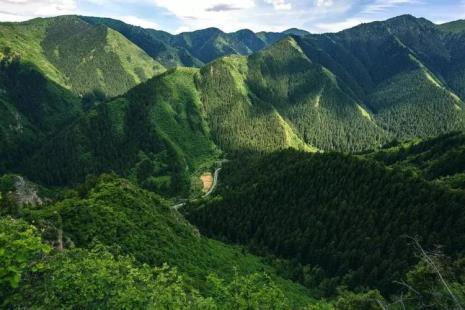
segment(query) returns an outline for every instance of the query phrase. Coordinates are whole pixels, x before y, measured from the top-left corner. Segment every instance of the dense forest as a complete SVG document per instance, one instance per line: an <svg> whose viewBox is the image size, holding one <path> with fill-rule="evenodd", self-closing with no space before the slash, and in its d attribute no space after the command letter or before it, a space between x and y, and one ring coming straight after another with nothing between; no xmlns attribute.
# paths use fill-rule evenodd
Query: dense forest
<svg viewBox="0 0 465 310"><path fill-rule="evenodd" d="M465 86L465 29L463 21L437 25L425 19L406 15L329 34L312 34L300 29L255 33L247 29L229 33L213 28L176 34L133 26L114 19L79 16L62 16L15 23L0 23L0 309L307 309L311 310L400 309L462 309L465 305Z"/></svg>
<svg viewBox="0 0 465 310"><path fill-rule="evenodd" d="M189 210L189 218L207 235L235 243L245 244L258 253L267 253L293 260L312 269L308 276L318 283L325 294L334 294L337 286L344 285L354 289L365 287L375 287L386 293L394 293L400 287L394 283L401 280L404 273L418 262L411 238L417 240L426 250L435 250L438 245L447 256L458 257L463 254L464 237L462 232L465 219L464 201L465 193L436 186L417 176L405 173L400 169L389 169L372 160L337 154L310 154L288 150L266 156L254 158L248 157L225 165L222 172L223 181L217 198Z"/></svg>

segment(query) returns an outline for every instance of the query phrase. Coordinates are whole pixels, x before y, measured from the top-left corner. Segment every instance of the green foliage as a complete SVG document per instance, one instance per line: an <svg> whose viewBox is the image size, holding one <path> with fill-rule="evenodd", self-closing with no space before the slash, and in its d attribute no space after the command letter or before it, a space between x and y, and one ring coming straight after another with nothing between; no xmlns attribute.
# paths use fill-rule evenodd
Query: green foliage
<svg viewBox="0 0 465 310"><path fill-rule="evenodd" d="M222 171L222 181L217 193L221 197L189 211L189 218L207 235L237 243L246 244L259 253L271 253L313 267L297 279L314 287L318 285L324 295L334 294L336 286L343 284L350 288L367 287L377 288L384 292L391 292L399 288L392 281L399 280L406 271L417 262L405 236L418 236L428 249L439 243L447 254L460 255L464 253L462 227L465 220L464 205L465 197L462 192L451 191L396 170L388 169L375 161L337 154L308 154L290 150L255 158L247 157L226 164Z"/></svg>
<svg viewBox="0 0 465 310"><path fill-rule="evenodd" d="M202 298L196 290L189 289L182 277L176 270L165 265L159 268L153 268L146 265L137 265L132 258L124 256L115 256L103 249L97 248L89 251L80 249L68 250L49 257L43 262L44 266L39 272L32 272L19 290L8 302L11 306L17 307L52 308L69 307L76 308L135 309L180 309L205 308L213 302Z"/></svg>
<svg viewBox="0 0 465 310"><path fill-rule="evenodd" d="M192 67L199 67L212 61L220 57L232 54L239 55L247 55L262 49L269 45L286 36L287 33L271 33L267 32L255 33L249 30L242 30L232 33L225 33L220 30L215 28L211 28L190 32L186 32L176 35L172 35L167 32L143 28L126 24L120 21L106 18L82 17L87 22L98 25L104 25L113 29L121 33L129 40L138 46L155 59L167 67L185 66Z"/></svg>
<svg viewBox="0 0 465 310"><path fill-rule="evenodd" d="M120 95L136 85L164 71L163 66L151 59L146 53L139 49L117 32L102 26L93 26L76 17L60 17L55 19L46 31L46 36L41 44L49 61L61 72L67 77L67 83L75 93L84 94L94 89L99 89L109 96Z"/></svg>
<svg viewBox="0 0 465 310"><path fill-rule="evenodd" d="M188 286L198 288L202 294L208 294L215 288L208 285L207 278L210 273L215 273L228 282L236 275L232 267L236 266L240 276L260 272L265 272L271 275L277 287L284 292L293 305L308 304L311 300L307 291L300 286L276 276L276 270L257 257L250 255L238 248L205 238L176 211L169 208L161 198L139 188L127 181L110 176L105 176L88 184L88 188L82 190L81 197L70 198L50 206L39 209L23 209L22 216L44 229L44 236L49 242L57 244L60 237L65 248L74 246L84 249L92 249L97 242L109 247L109 251L115 255L132 255L138 264L147 264L153 267L167 263L171 266L176 266L179 271L186 276L185 280Z"/></svg>
<svg viewBox="0 0 465 310"><path fill-rule="evenodd" d="M377 310L381 309L384 303L384 299L378 291L369 291L364 293L343 292L336 300L334 304L335 309L342 310Z"/></svg>
<svg viewBox="0 0 465 310"><path fill-rule="evenodd" d="M237 273L231 281L225 281L212 273L207 280L212 287L211 292L213 299L218 301L217 308L222 309L290 309L291 307L285 295L267 275L253 274L241 277Z"/></svg>
<svg viewBox="0 0 465 310"><path fill-rule="evenodd" d="M427 253L417 265L415 266L406 274L404 283L402 282L405 292L402 296L403 301L405 304L418 309L455 309L458 305L465 306L465 296L464 292L465 284L465 275L463 271L464 263L463 257L453 262L439 253Z"/></svg>
<svg viewBox="0 0 465 310"><path fill-rule="evenodd" d="M388 165L422 177L438 184L442 184L455 189L465 189L465 160L465 137L462 133L456 132L431 139L411 142L402 144L387 146L381 150L365 155L382 162Z"/></svg>
<svg viewBox="0 0 465 310"><path fill-rule="evenodd" d="M189 192L190 176L206 163L213 161L221 154L209 137L209 130L203 116L199 95L194 83L195 69L176 69L147 82L131 91L123 97L97 105L75 123L44 145L34 158L24 164L23 173L33 179L52 185L67 185L82 182L88 174L98 175L104 172L114 171L121 175L132 178L145 188L167 195L178 195Z"/></svg>
<svg viewBox="0 0 465 310"><path fill-rule="evenodd" d="M20 307L47 308L70 307L75 308L136 309L275 309L292 309L291 305L287 302L283 292L267 277L257 273L246 276L235 275L231 282L223 280L213 273L207 278L212 291L207 298L201 296L197 290L190 287L176 268L171 268L166 264L158 268L153 268L146 265L138 265L132 258L125 256L114 256L101 247L90 250L74 249L65 251L49 257L43 262L44 266L39 271L31 272L17 292L7 300L6 306Z"/></svg>
<svg viewBox="0 0 465 310"><path fill-rule="evenodd" d="M96 89L100 89L110 96L122 94L139 83L148 79L164 71L164 67L150 57L120 34L103 26L94 26L75 16L63 16L49 19L38 19L16 24L5 23L0 25L1 46L9 47L13 53L17 53L24 61L32 63L37 66L44 75L63 87L68 88L76 94L83 95Z"/></svg>
<svg viewBox="0 0 465 310"><path fill-rule="evenodd" d="M8 292L9 288L16 288L20 282L23 273L32 268L39 268L38 260L40 259L40 256L50 251L50 247L42 242L40 235L35 227L27 224L26 222L7 217L0 219L0 297L4 298L3 294Z"/></svg>
<svg viewBox="0 0 465 310"><path fill-rule="evenodd" d="M40 147L44 140L61 129L80 114L79 100L66 90L48 80L32 65L23 63L19 56L10 51L0 61L0 172L16 166L24 158Z"/></svg>

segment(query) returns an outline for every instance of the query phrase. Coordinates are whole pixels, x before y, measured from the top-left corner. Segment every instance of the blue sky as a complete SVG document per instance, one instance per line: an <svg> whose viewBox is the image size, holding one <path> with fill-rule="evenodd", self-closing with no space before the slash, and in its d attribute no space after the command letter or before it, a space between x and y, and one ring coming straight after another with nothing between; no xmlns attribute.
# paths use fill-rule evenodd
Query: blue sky
<svg viewBox="0 0 465 310"><path fill-rule="evenodd" d="M465 0L358 0L354 1L346 0L0 0L0 21L20 21L36 17L42 17L69 14L76 14L111 17L148 28L153 28L175 33L211 27L217 27L228 32L246 28L256 31L280 31L293 27L301 28L317 33L338 31L365 22L385 19L402 14L410 14L420 17L424 17L438 23L459 19L465 19Z"/></svg>

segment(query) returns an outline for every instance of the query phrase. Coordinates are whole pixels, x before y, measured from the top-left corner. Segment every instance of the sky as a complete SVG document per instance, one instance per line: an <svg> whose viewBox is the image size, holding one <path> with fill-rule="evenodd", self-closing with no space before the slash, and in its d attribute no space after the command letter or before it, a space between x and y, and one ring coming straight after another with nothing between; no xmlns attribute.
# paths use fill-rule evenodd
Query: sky
<svg viewBox="0 0 465 310"><path fill-rule="evenodd" d="M294 27L304 29L314 33L335 32L366 22L385 19L403 14L411 14L418 17L424 17L434 22L439 23L460 19L465 19L465 0L304 0L0 0L0 21L21 21L37 17L45 17L69 14L109 17L119 19L131 24L176 33L212 27L216 27L228 32L246 28L256 31L281 31Z"/></svg>

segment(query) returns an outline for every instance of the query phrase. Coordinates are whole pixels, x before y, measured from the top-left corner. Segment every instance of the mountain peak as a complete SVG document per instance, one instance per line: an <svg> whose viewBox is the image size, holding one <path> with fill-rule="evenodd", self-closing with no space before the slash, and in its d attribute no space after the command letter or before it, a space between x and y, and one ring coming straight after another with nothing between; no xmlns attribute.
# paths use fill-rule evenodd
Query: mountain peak
<svg viewBox="0 0 465 310"><path fill-rule="evenodd" d="M404 14L387 20L384 22L393 25L409 25L413 24L420 25L434 25L432 22L424 18L418 18L412 15L408 14Z"/></svg>
<svg viewBox="0 0 465 310"><path fill-rule="evenodd" d="M302 29L296 28L291 28L281 32L288 35L305 36L310 34L311 33L307 31Z"/></svg>
<svg viewBox="0 0 465 310"><path fill-rule="evenodd" d="M439 25L439 28L444 31L449 32L456 33L460 33L465 31L465 19L460 19L462 20L458 20L442 24Z"/></svg>

